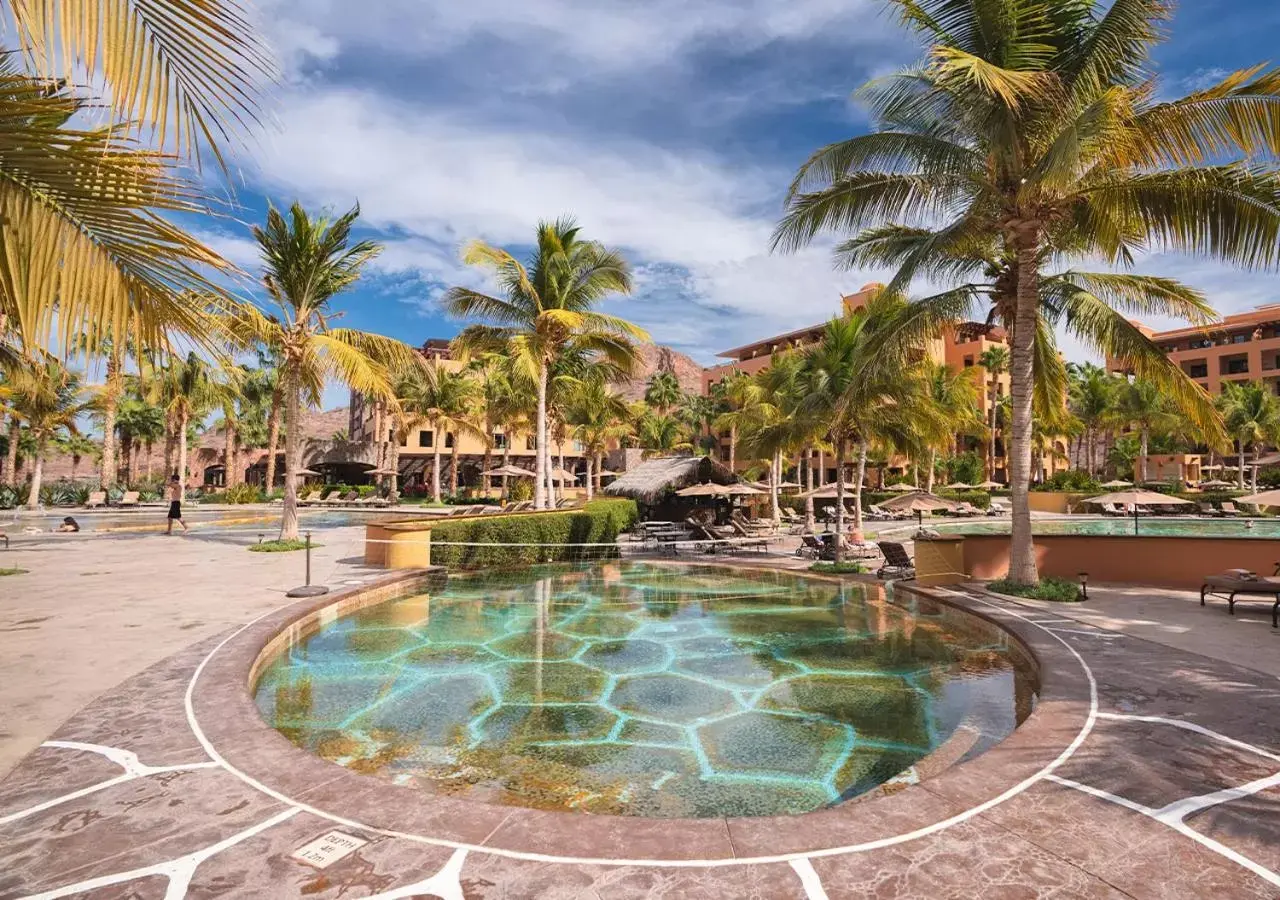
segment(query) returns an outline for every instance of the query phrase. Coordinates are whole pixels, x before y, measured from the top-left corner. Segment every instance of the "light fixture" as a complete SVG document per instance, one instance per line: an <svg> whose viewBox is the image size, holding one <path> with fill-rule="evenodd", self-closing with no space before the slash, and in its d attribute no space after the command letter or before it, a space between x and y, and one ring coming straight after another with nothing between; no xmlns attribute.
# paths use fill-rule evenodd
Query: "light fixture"
<svg viewBox="0 0 1280 900"><path fill-rule="evenodd" d="M1080 601L1087 601L1088 597L1087 591L1088 577L1089 577L1087 572L1078 572L1078 578L1080 586Z"/></svg>

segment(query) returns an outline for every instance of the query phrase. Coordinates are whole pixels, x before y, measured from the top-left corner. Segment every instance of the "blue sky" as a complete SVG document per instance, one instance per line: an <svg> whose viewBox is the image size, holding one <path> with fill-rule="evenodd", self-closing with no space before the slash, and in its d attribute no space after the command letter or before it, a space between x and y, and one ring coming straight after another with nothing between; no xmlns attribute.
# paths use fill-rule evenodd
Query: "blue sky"
<svg viewBox="0 0 1280 900"><path fill-rule="evenodd" d="M238 163L240 220L204 220L196 228L229 258L254 272L256 255L244 223L261 219L267 198L343 210L359 199L366 233L386 243L386 251L361 287L337 300L347 324L393 335L411 343L455 333L460 324L440 314L439 295L451 284L484 285L457 260L461 243L478 236L520 252L538 219L575 214L588 234L624 250L636 268L637 291L609 308L647 327L655 339L711 364L717 351L827 318L837 310L839 295L885 273L832 271L825 246L793 256L770 256L767 242L791 174L814 147L865 130L868 121L848 97L859 84L914 60L920 51L875 0L433 0L256 0L286 73L272 125ZM1247 0L1226 7L1211 0L1188 0L1175 18L1157 60L1166 93L1183 93L1221 72L1268 59L1280 23L1280 4ZM1273 275L1235 272L1200 260L1157 257L1144 261L1143 270L1177 275L1202 288L1223 313L1271 301ZM344 396L331 390L327 406Z"/></svg>

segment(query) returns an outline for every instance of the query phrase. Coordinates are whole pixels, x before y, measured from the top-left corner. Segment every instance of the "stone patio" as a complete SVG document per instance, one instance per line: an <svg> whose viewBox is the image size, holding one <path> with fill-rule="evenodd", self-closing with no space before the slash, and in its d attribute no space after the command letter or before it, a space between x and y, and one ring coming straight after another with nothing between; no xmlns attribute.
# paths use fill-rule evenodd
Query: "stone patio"
<svg viewBox="0 0 1280 900"><path fill-rule="evenodd" d="M245 673L263 642L308 607L284 604L283 591L301 581L298 555L261 556L244 551L253 534L184 539L153 536L20 545L0 559L33 571L0 581L0 682L6 714L0 761L24 757L0 784L0 898L357 897L379 898L676 897L702 898L1003 897L1280 897L1280 687L1267 611L1244 604L1234 616L1183 597L1090 586L1089 605L1064 607L1015 602L968 590L925 593L917 602L951 602L999 621L1033 646L1045 669L1040 708L1010 739L973 761L939 770L896 794L796 817L680 822L552 814L447 800L382 783L308 756L250 715ZM357 593L383 577L358 565L359 528L325 532L315 578ZM336 850L327 868L298 861L294 854L325 837Z"/></svg>

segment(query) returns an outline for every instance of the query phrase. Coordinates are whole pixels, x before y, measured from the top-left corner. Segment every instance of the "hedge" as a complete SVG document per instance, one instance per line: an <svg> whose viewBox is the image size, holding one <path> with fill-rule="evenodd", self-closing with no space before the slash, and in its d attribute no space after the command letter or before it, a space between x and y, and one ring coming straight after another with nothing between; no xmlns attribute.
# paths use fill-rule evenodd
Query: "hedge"
<svg viewBox="0 0 1280 900"><path fill-rule="evenodd" d="M492 515L441 522L431 527L432 564L465 570L546 562L574 561L580 558L573 545L614 543L619 535L638 520L638 510L634 501L626 499L595 500L581 509L508 515ZM494 544L503 546L442 546L442 544Z"/></svg>

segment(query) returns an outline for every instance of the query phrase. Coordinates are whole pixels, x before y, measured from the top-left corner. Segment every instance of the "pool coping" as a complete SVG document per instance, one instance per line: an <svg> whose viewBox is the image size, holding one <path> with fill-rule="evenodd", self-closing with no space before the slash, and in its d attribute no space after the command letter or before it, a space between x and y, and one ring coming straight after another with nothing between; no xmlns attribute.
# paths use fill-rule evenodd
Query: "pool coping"
<svg viewBox="0 0 1280 900"><path fill-rule="evenodd" d="M965 594L898 582L895 588L920 600L959 608L1003 628L1021 643L1038 666L1040 699L1035 710L1008 738L967 762L947 766L947 743L918 763L920 782L805 814L746 818L662 819L542 811L461 799L360 774L298 748L260 718L250 687L266 656L299 633L352 610L402 596L442 570L400 571L367 585L292 604L264 616L228 637L201 663L186 692L189 723L207 752L240 779L269 795L338 822L428 843L533 859L617 864L621 861L669 864L695 860L706 866L842 853L908 841L963 822L1022 792L1068 759L1091 729L1096 711L1096 690L1089 670L1066 642L1025 616Z"/></svg>

